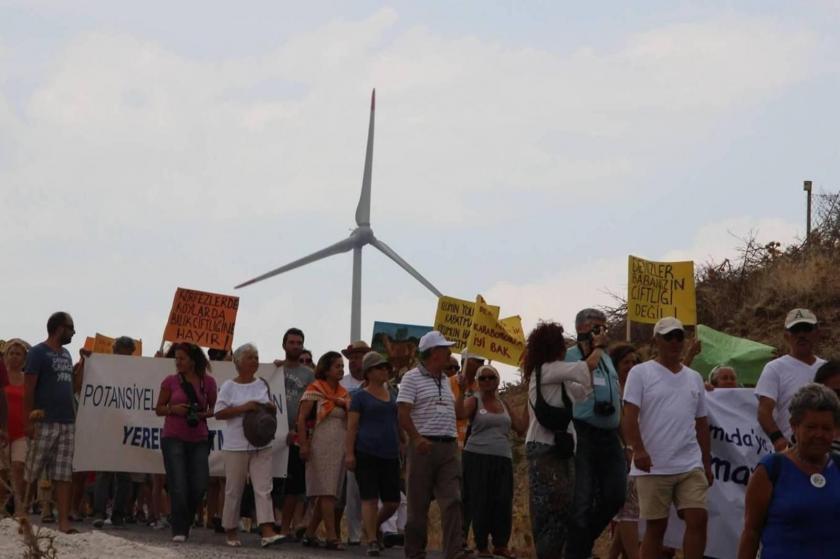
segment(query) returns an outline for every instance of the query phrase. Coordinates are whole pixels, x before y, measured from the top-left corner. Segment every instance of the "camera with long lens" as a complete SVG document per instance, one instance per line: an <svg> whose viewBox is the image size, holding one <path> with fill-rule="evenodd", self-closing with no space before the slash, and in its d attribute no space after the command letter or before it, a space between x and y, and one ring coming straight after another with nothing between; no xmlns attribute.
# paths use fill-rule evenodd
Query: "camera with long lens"
<svg viewBox="0 0 840 559"><path fill-rule="evenodd" d="M194 427L198 426L199 422L199 418L198 413L199 409L197 404L191 403L188 408L187 413L185 417L187 425L190 427Z"/></svg>
<svg viewBox="0 0 840 559"><path fill-rule="evenodd" d="M599 401L594 403L593 410L596 415L603 416L610 416L614 414L616 410L615 406L609 401Z"/></svg>

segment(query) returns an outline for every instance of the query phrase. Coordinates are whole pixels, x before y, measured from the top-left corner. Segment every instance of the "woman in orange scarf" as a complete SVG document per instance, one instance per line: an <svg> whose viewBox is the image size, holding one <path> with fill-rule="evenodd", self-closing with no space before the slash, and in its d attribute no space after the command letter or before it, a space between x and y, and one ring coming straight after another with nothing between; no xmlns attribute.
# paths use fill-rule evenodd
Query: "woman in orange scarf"
<svg viewBox="0 0 840 559"><path fill-rule="evenodd" d="M315 507L302 543L308 546L317 546L316 531L322 520L327 537L326 548L343 550L335 520L335 505L342 487L345 474L344 449L344 440L346 432L347 412L350 401L349 393L339 383L344 374L344 363L341 354L332 351L323 355L319 360L315 370L315 381L309 385L301 398L298 419L298 431L301 457L306 463L306 482L307 496L316 498ZM314 416L314 426L309 434L306 426L310 416Z"/></svg>

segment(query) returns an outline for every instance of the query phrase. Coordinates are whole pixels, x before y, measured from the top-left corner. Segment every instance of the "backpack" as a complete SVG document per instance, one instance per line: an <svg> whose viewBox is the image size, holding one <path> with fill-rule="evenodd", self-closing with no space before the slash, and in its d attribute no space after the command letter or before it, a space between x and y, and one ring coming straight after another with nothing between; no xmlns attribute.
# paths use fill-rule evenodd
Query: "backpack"
<svg viewBox="0 0 840 559"><path fill-rule="evenodd" d="M565 385L561 381L561 395L564 407L556 407L551 405L544 399L541 389L541 364L536 370L536 401L531 406L538 422L545 428L554 432L555 442L555 449L559 454L561 458L571 458L574 454L574 438L567 431L573 417L572 403L565 391Z"/></svg>

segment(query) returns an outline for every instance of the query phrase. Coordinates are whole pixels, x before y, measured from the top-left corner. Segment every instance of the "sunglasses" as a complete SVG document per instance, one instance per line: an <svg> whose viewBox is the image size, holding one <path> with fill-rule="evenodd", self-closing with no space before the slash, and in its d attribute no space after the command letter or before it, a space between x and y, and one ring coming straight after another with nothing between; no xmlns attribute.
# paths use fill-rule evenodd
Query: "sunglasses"
<svg viewBox="0 0 840 559"><path fill-rule="evenodd" d="M670 342L675 340L680 342L684 341L685 337L685 333L680 330L673 330L661 336L666 341Z"/></svg>
<svg viewBox="0 0 840 559"><path fill-rule="evenodd" d="M816 327L812 324L806 323L797 323L787 330L793 334L806 333L810 333L814 331Z"/></svg>
<svg viewBox="0 0 840 559"><path fill-rule="evenodd" d="M477 377L477 380L482 381L496 380L497 378L496 376L490 375L482 375Z"/></svg>
<svg viewBox="0 0 840 559"><path fill-rule="evenodd" d="M302 364L313 364L313 360L311 359L304 358L299 361Z"/></svg>

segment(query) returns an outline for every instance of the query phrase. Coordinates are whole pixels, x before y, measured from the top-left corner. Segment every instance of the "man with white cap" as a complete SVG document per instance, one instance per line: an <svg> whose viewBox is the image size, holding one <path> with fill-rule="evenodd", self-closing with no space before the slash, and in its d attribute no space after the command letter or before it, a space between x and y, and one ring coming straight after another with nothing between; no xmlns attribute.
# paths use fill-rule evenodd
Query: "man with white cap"
<svg viewBox="0 0 840 559"><path fill-rule="evenodd" d="M634 457L630 475L636 477L641 517L648 522L640 553L642 559L658 559L667 525L671 504L675 505L686 525L683 547L685 559L701 559L705 548L707 519L706 496L712 477L710 457L710 438L703 379L699 373L683 365L682 358L685 342L685 332L682 323L674 317L666 317L659 320L653 328L658 355L656 359L634 366L629 373L624 393L625 408L624 427L625 438Z"/></svg>
<svg viewBox="0 0 840 559"><path fill-rule="evenodd" d="M789 348L789 354L768 362L761 373L754 392L759 400L757 417L760 425L770 439L776 451L783 451L790 445L792 434L789 406L794 395L803 385L813 382L817 370L827 361L816 356L814 352L819 335L817 317L808 309L798 308L792 310L787 314L784 325L785 329L784 336Z"/></svg>
<svg viewBox="0 0 840 559"><path fill-rule="evenodd" d="M408 516L405 531L405 556L411 559L426 557L428 510L433 497L438 503L441 513L444 559L455 559L463 556L462 509L460 481L461 471L456 426L455 399L444 371L450 361L452 342L447 340L440 332L432 330L419 340L420 365L403 375L397 400L400 426L408 435L410 442L407 452L407 485Z"/></svg>

